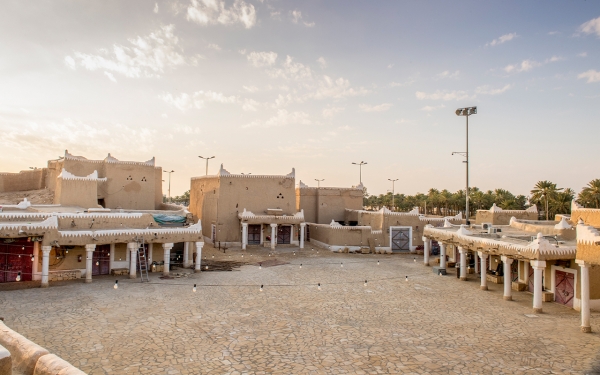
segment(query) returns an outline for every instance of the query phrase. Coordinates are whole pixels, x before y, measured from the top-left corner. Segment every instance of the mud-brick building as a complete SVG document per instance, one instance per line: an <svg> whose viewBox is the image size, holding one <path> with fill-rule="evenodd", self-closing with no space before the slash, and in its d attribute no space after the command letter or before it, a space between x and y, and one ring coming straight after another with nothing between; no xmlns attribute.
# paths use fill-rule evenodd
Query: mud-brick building
<svg viewBox="0 0 600 375"><path fill-rule="evenodd" d="M305 221L303 210L296 210L295 171L285 175L231 174L221 166L217 175L195 177L191 179L189 211L194 215L194 219L202 220L204 241L228 247L241 246L244 250L248 245L272 247L289 244L304 247Z"/></svg>
<svg viewBox="0 0 600 375"><path fill-rule="evenodd" d="M192 267L199 271L203 244L202 227L184 207L162 204L161 168L155 166L154 158L147 162L122 162L109 155L105 160L90 160L80 156L73 156L66 151L62 159L48 161L48 167L27 172L0 174L0 187L3 193L10 193L15 197L39 190L46 190L53 198L54 204L39 204L23 199L20 203L3 205L0 210L0 283L34 280L40 280L42 287L47 287L51 281L83 278L90 283L93 276L114 273L136 278L144 270L162 272L167 275L173 262L184 267Z"/></svg>

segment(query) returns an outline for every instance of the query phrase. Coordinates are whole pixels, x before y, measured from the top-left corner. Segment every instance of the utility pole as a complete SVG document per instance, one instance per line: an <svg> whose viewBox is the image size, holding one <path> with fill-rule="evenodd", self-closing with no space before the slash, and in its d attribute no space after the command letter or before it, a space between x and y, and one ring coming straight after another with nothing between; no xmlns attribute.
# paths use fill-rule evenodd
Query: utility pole
<svg viewBox="0 0 600 375"><path fill-rule="evenodd" d="M452 155L457 154L463 155L466 159L465 164L466 162L466 189L465 193L466 199L465 220L467 225L470 225L469 216L469 153L468 120L470 115L477 114L477 107L476 106L472 107L460 108L455 111L457 116L466 116L466 152L453 152Z"/></svg>
<svg viewBox="0 0 600 375"><path fill-rule="evenodd" d="M171 183L171 173L172 173L176 172L174 170L168 171L164 170L164 172L169 174L168 189L168 199L171 204L171 197L170 193Z"/></svg>
<svg viewBox="0 0 600 375"><path fill-rule="evenodd" d="M200 157L198 158L205 159L206 161L206 175L208 175L208 164L209 160L215 158L215 156L207 157L198 156Z"/></svg>
<svg viewBox="0 0 600 375"><path fill-rule="evenodd" d="M398 179L387 179L392 182L392 210L395 211L395 181L398 181Z"/></svg>
<svg viewBox="0 0 600 375"><path fill-rule="evenodd" d="M362 186L362 165L366 165L367 163L363 161L362 161L359 163L352 162L353 165L358 165L359 167L359 181Z"/></svg>

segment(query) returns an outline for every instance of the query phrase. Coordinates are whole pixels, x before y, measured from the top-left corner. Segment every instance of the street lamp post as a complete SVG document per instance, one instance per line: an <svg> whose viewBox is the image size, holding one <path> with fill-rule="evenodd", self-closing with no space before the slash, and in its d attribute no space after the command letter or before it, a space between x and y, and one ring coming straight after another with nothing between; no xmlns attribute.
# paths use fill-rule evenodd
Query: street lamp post
<svg viewBox="0 0 600 375"><path fill-rule="evenodd" d="M314 180L318 182L318 188L320 188L320 182L324 181L326 179L316 179Z"/></svg>
<svg viewBox="0 0 600 375"><path fill-rule="evenodd" d="M387 179L392 182L392 210L395 211L395 181L398 181L398 179Z"/></svg>
<svg viewBox="0 0 600 375"><path fill-rule="evenodd" d="M352 162L352 164L360 166L359 167L359 179L361 186L362 184L362 165L366 165L368 163L366 162L362 161L359 163Z"/></svg>
<svg viewBox="0 0 600 375"><path fill-rule="evenodd" d="M468 126L468 120L470 115L477 114L477 106L472 107L459 108L455 112L457 116L466 116L466 152L453 152L452 155L457 154L463 155L467 159L464 161L466 164L466 189L465 193L466 197L466 201L465 220L467 225L471 224L470 223L469 218L469 165Z"/></svg>
<svg viewBox="0 0 600 375"><path fill-rule="evenodd" d="M168 189L168 199L170 203L171 201L170 189L171 185L171 173L174 173L174 170L168 171L164 170L164 172L169 174Z"/></svg>
<svg viewBox="0 0 600 375"><path fill-rule="evenodd" d="M207 157L198 156L200 157L198 158L205 159L206 161L206 175L208 175L208 164L209 160L215 158L215 156Z"/></svg>

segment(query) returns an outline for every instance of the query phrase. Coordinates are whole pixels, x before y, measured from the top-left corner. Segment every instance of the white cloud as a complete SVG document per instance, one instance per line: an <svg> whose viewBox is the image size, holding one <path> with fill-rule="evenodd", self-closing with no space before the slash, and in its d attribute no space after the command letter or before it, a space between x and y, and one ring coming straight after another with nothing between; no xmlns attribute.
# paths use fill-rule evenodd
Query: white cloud
<svg viewBox="0 0 600 375"><path fill-rule="evenodd" d="M545 63L548 63L560 61L564 60L564 58L560 56L553 56L550 58L545 60Z"/></svg>
<svg viewBox="0 0 600 375"><path fill-rule="evenodd" d="M382 103L384 104L374 105L360 104L359 107L362 111L367 112L381 112L389 110L392 106L392 104L388 103Z"/></svg>
<svg viewBox="0 0 600 375"><path fill-rule="evenodd" d="M589 83L600 82L600 71L593 70L589 70L585 72L578 75L578 79L587 79L587 83Z"/></svg>
<svg viewBox="0 0 600 375"><path fill-rule="evenodd" d="M252 52L247 55L248 62L249 60L252 64L252 65L256 67L269 66L273 65L276 61L278 55L274 52Z"/></svg>
<svg viewBox="0 0 600 375"><path fill-rule="evenodd" d="M282 69L275 69L268 72L273 78L280 77L286 79L303 82L305 83L308 81L312 80L312 71L310 67L306 66L302 63L294 62L292 57L288 55L285 60L282 64Z"/></svg>
<svg viewBox="0 0 600 375"><path fill-rule="evenodd" d="M221 50L221 48L218 44L210 43L209 45L208 43L208 48L211 49L213 49L219 51Z"/></svg>
<svg viewBox="0 0 600 375"><path fill-rule="evenodd" d="M112 73L105 71L104 74L112 81L116 83L117 81L113 75Z"/></svg>
<svg viewBox="0 0 600 375"><path fill-rule="evenodd" d="M552 31L548 32L548 35L552 36L553 35L558 35L561 33L558 31Z"/></svg>
<svg viewBox="0 0 600 375"><path fill-rule="evenodd" d="M503 69L508 73L517 72L524 72L532 70L533 68L541 66L542 64L536 61L527 59L529 60L523 60L520 64L508 65Z"/></svg>
<svg viewBox="0 0 600 375"><path fill-rule="evenodd" d="M319 64L321 68L325 68L327 67L327 63L325 59L323 58L325 57L320 57L317 61Z"/></svg>
<svg viewBox="0 0 600 375"><path fill-rule="evenodd" d="M165 94L158 96L164 101L170 105L182 111L185 111L192 108L196 108L200 109L204 106L204 102L201 100L196 100L190 95L186 93L183 93L178 96L175 96L170 93Z"/></svg>
<svg viewBox="0 0 600 375"><path fill-rule="evenodd" d="M281 20L281 12L279 11L272 11L271 10L270 15L272 19Z"/></svg>
<svg viewBox="0 0 600 375"><path fill-rule="evenodd" d="M167 117L168 119L168 114L164 113L160 115L162 116L161 117L166 119Z"/></svg>
<svg viewBox="0 0 600 375"><path fill-rule="evenodd" d="M323 117L327 118L331 118L336 114L341 112L344 111L345 108L341 107L330 107L322 109L322 113Z"/></svg>
<svg viewBox="0 0 600 375"><path fill-rule="evenodd" d="M238 102L238 98L234 96L225 96L224 94L212 91L204 91L200 90L195 92L192 94L183 93L178 96L170 93L166 93L159 96L159 97L168 104L182 111L194 108L199 109L203 108L206 102L215 102L225 104L236 103Z"/></svg>
<svg viewBox="0 0 600 375"><path fill-rule="evenodd" d="M276 115L263 122L256 120L243 126L243 128L258 127L262 127L266 128L278 126L284 126L293 124L308 125L312 123L309 116L307 113L299 111L293 112L289 112L284 109L279 109Z"/></svg>
<svg viewBox="0 0 600 375"><path fill-rule="evenodd" d="M297 10L295 10L291 12L292 18L292 22L296 24L301 23L305 25L307 27L311 27L315 26L315 23L314 22L310 22L310 23L303 20L303 17L301 11Z"/></svg>
<svg viewBox="0 0 600 375"><path fill-rule="evenodd" d="M252 28L256 23L256 12L254 6L242 0L235 0L231 7L227 8L224 1L220 0L192 0L190 5L187 9L187 19L201 25L218 24L226 25L239 23L244 25L247 29Z"/></svg>
<svg viewBox="0 0 600 375"><path fill-rule="evenodd" d="M242 105L242 109L245 111L257 111L259 106L260 106L260 103L252 99L245 98L243 103Z"/></svg>
<svg viewBox="0 0 600 375"><path fill-rule="evenodd" d="M445 100L443 101L458 100L468 99L471 97L464 91L448 91L436 90L435 92L430 94L423 92L417 91L416 94L417 99L422 100L426 99L433 100Z"/></svg>
<svg viewBox="0 0 600 375"><path fill-rule="evenodd" d="M599 38L600 36L600 17L593 19L584 23L579 27L579 31L586 34L596 34Z"/></svg>
<svg viewBox="0 0 600 375"><path fill-rule="evenodd" d="M155 5L153 11L156 15L159 11L159 8L158 3L155 3Z"/></svg>
<svg viewBox="0 0 600 375"><path fill-rule="evenodd" d="M167 69L183 65L188 63L182 54L182 50L178 44L178 39L173 33L174 25L161 26L161 28L147 36L129 39L131 46L114 45L112 53L106 50L100 51L101 55L96 55L74 52L74 58L70 56L65 56L65 63L73 69L75 63L91 71L102 70L121 74L129 78L152 77L159 76Z"/></svg>
<svg viewBox="0 0 600 375"><path fill-rule="evenodd" d="M365 95L371 91L361 87L357 89L352 88L349 81L341 77L335 80L325 75L319 82L316 90L305 97L309 98L320 99L331 98L338 99L348 97Z"/></svg>
<svg viewBox="0 0 600 375"><path fill-rule="evenodd" d="M486 85L487 86L482 86L478 87L475 91L477 94L490 95L497 95L505 92L511 88L512 88L512 84L508 84L498 89L493 89Z"/></svg>
<svg viewBox="0 0 600 375"><path fill-rule="evenodd" d="M387 67L389 69L390 69L395 65L393 64L388 64Z"/></svg>
<svg viewBox="0 0 600 375"><path fill-rule="evenodd" d="M65 64L69 67L69 68L74 70L76 67L76 63L74 59L70 56L66 56L64 59Z"/></svg>
<svg viewBox="0 0 600 375"><path fill-rule="evenodd" d="M447 70L441 73L436 76L437 79L452 78L457 78L461 72L458 70L454 72L451 72Z"/></svg>
<svg viewBox="0 0 600 375"><path fill-rule="evenodd" d="M576 56L581 57L587 57L587 52L583 52L581 53L580 53Z"/></svg>
<svg viewBox="0 0 600 375"><path fill-rule="evenodd" d="M496 39L492 40L492 42L486 43L486 46L495 46L512 40L519 36L515 33L508 33L510 34L505 34Z"/></svg>
<svg viewBox="0 0 600 375"><path fill-rule="evenodd" d="M442 104L438 106L426 106L421 108L421 110L429 112L444 108L445 108L445 105Z"/></svg>
<svg viewBox="0 0 600 375"><path fill-rule="evenodd" d="M280 107L284 107L292 103L294 100L292 96L293 95L287 94L285 95L279 94L277 99L275 101L274 107L278 108Z"/></svg>
<svg viewBox="0 0 600 375"><path fill-rule="evenodd" d="M253 86L245 86L244 84L243 89L247 91L247 92L254 93L260 90L257 87Z"/></svg>

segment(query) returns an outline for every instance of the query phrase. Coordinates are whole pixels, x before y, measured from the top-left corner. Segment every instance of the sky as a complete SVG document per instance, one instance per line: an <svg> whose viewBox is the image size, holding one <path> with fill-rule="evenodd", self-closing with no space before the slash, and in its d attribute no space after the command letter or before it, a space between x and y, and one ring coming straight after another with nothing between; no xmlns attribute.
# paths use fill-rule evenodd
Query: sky
<svg viewBox="0 0 600 375"><path fill-rule="evenodd" d="M104 159L108 153L121 160L144 161L154 157L164 170L172 170L172 196L188 191L191 177L205 174L205 162L197 156L216 156L209 162L209 174L215 174L221 164L231 173L287 175L294 166L297 179L312 187L322 178L321 186L347 187L359 184L359 168L351 163L363 161L362 181L370 194L382 194L393 188L389 179L397 179L395 193L413 194L433 188L457 191L465 186L465 163L454 151L465 151L465 118L454 115L457 107L478 106L478 114L469 117L470 184L484 190L500 188L527 195L538 180L549 180L578 191L591 180L600 177L600 148L598 144L600 109L600 1L500 1L494 2L309 0L305 1L262 0L78 1L41 1L4 0L0 14L0 171L13 172L46 165L47 160L64 155L64 150L93 159Z"/></svg>

